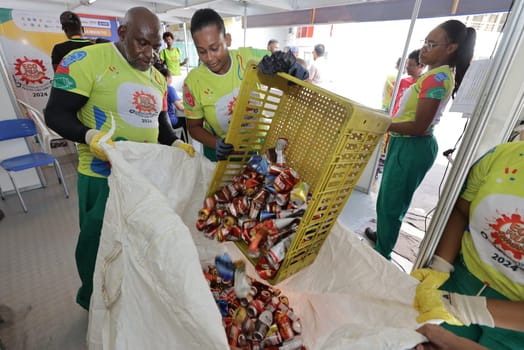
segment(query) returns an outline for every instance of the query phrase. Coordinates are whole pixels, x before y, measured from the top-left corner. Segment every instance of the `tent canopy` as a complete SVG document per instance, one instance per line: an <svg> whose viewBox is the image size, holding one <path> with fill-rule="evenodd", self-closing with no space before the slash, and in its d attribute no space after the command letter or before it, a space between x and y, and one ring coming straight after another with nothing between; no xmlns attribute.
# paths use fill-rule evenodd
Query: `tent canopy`
<svg viewBox="0 0 524 350"><path fill-rule="evenodd" d="M371 21L409 19L416 0L271 0L160 0L156 1L138 0L48 0L44 2L36 0L2 0L1 7L14 9L27 10L39 9L40 11L61 13L66 10L70 10L80 13L122 17L128 8L136 6L143 6L149 8L158 15L161 20L167 23L175 23L188 22L192 15L197 9L210 7L214 9L226 18L230 17L247 16L247 27L261 27L344 22ZM511 0L441 0L437 1L423 1L420 12L420 17L436 17L454 15L464 15L507 11L511 4Z"/></svg>

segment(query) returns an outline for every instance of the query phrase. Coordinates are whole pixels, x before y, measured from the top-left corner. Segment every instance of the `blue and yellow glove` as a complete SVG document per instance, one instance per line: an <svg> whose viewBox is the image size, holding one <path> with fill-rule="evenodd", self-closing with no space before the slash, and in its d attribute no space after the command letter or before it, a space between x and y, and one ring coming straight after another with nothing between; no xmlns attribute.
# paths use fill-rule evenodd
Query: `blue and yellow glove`
<svg viewBox="0 0 524 350"><path fill-rule="evenodd" d="M177 147L186 152L190 157L194 157L195 151L194 147L190 144L186 143L179 139L176 139L172 144L173 147Z"/></svg>
<svg viewBox="0 0 524 350"><path fill-rule="evenodd" d="M230 155L234 150L234 146L225 142L224 138L219 138L216 142L216 149L215 147L216 156L217 160L226 160L228 155Z"/></svg>
<svg viewBox="0 0 524 350"><path fill-rule="evenodd" d="M89 129L86 134L85 137L86 144L90 146L90 151L95 157L104 161L108 161L107 156L101 146L101 139L107 134L106 132L94 129ZM108 145L114 147L114 144L110 137L104 142Z"/></svg>

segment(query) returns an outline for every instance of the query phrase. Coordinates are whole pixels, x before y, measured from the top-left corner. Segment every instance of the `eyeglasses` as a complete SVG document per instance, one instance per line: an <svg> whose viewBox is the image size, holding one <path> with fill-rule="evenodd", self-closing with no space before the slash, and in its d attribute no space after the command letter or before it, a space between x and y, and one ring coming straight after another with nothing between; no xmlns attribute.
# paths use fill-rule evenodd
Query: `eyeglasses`
<svg viewBox="0 0 524 350"><path fill-rule="evenodd" d="M432 50L433 48L437 46L442 46L450 44L447 42L440 43L426 40L421 40L422 47L423 46L427 46L428 50Z"/></svg>

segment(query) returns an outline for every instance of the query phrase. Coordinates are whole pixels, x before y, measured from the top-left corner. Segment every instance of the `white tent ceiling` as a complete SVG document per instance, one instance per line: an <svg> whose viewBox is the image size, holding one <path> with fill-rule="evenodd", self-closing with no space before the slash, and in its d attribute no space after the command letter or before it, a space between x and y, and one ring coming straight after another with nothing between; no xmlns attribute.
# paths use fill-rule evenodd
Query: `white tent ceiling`
<svg viewBox="0 0 524 350"><path fill-rule="evenodd" d="M213 8L224 17L231 17L247 15L249 16L300 10L322 7L365 2L370 0L276 0L161 0L154 1L138 0L97 0L90 4L88 0L0 0L0 7L29 10L39 9L43 11L60 13L66 10L70 10L80 13L122 17L128 8L136 6L144 6L157 13L162 21L173 23L187 21L198 8Z"/></svg>
<svg viewBox="0 0 524 350"><path fill-rule="evenodd" d="M259 27L342 22L401 19L410 18L411 13L415 0L160 0L154 1L136 0L0 0L0 7L25 10L38 10L43 12L60 13L66 10L70 10L83 14L91 14L122 17L128 8L136 6L143 6L149 8L157 14L161 20L167 23L188 22L195 11L200 8L213 8L224 17L248 16L247 23L249 27ZM420 17L431 17L505 11L510 7L511 0L424 0L421 6Z"/></svg>

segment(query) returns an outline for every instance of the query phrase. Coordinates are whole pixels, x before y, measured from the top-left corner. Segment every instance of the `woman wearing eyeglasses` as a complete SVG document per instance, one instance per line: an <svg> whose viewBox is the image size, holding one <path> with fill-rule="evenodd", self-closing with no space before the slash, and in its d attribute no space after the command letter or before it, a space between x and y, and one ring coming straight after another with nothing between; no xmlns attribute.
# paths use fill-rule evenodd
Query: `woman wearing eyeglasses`
<svg viewBox="0 0 524 350"><path fill-rule="evenodd" d="M375 249L387 259L391 259L391 253L396 243L404 216L409 208L413 194L434 162L438 151L437 141L433 135L434 126L438 123L449 99L455 95L473 56L476 34L474 28L467 28L461 21L449 20L436 27L428 34L420 51L420 63L428 66L428 71L419 78L416 83L405 91L399 103L399 109L389 129L390 139L376 206L377 216L377 232L366 229L366 237L376 241Z"/></svg>

